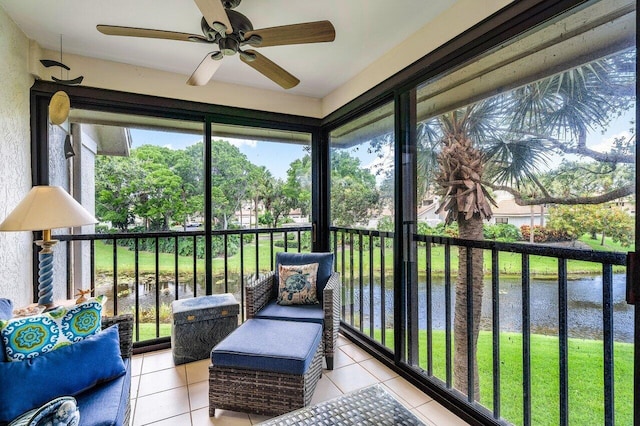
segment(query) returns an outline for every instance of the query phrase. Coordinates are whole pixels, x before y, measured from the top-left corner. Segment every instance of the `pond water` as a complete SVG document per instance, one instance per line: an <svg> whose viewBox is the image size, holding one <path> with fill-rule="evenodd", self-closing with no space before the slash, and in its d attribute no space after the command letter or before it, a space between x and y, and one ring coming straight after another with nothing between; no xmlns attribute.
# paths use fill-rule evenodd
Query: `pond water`
<svg viewBox="0 0 640 426"><path fill-rule="evenodd" d="M569 337L603 340L602 287L602 276L577 278L568 282L568 317ZM531 279L530 299L531 333L557 336L559 322L557 281ZM516 279L501 278L499 290L500 316L500 327L501 331L522 332L522 288L520 280ZM634 308L625 301L625 274L613 274L614 340L622 342L633 342L634 326ZM445 326L445 289L443 279L434 279L432 286L432 314L433 328L442 330ZM145 282L142 278L138 288L140 305L144 310L155 306L155 278L150 278ZM492 326L492 306L491 283L488 278L485 282L481 326L485 330L490 330ZM128 312L135 304L135 295L133 289L133 282L124 282L119 285L119 312ZM419 328L426 329L427 308L426 282L419 282ZM159 302L168 306L175 298L175 284L168 280L160 280ZM388 327L393 319L393 290L385 289L385 314ZM193 297L193 279L178 283L179 298ZM369 323L369 285L363 287L363 309L365 325ZM236 278L230 273L230 283L228 288L239 300L240 294ZM380 286L374 285L374 306L380 306L381 297ZM225 291L222 279L214 279L214 293L221 293ZM205 295L203 279L199 275L197 286L197 295ZM374 308L374 326L380 327L380 308ZM357 282L354 289L354 300L356 312L358 311L359 299ZM104 293L112 300L111 284L106 284ZM452 283L451 302L453 308L455 300L454 283ZM393 279L389 277L386 282L389 287ZM346 290L348 297L348 285L344 282ZM368 281L368 275L363 281Z"/></svg>
<svg viewBox="0 0 640 426"><path fill-rule="evenodd" d="M568 319L569 337L602 340L603 336L602 287L602 276L577 278L568 282ZM535 334L557 335L559 322L558 301L558 287L556 281L531 279L530 288L530 314L531 332ZM520 280L501 278L499 290L500 327L501 331L522 332L522 286ZM614 274L613 281L614 340L622 342L633 342L634 326L634 308L625 302L626 282L626 274ZM432 282L432 315L433 329L445 329L445 288L443 278ZM491 330L493 317L492 308L491 280L487 279L484 287L481 329ZM426 330L427 314L426 282L421 282L418 287L419 307L419 327ZM385 297L387 304L385 312L387 322L393 320L393 291L385 290ZM365 316L365 325L369 320L369 287L365 285L363 293L363 309ZM374 286L374 306L378 306L381 297L379 286ZM380 327L380 313L374 309L374 325ZM453 308L455 301L454 281L452 282L451 303ZM359 303L358 286L354 289L356 309Z"/></svg>

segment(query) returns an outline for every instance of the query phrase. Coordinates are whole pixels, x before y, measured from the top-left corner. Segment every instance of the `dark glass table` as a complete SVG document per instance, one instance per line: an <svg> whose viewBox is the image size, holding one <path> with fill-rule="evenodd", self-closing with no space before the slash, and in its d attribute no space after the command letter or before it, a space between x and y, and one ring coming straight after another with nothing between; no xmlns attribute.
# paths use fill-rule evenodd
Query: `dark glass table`
<svg viewBox="0 0 640 426"><path fill-rule="evenodd" d="M260 426L323 425L360 425L383 426L412 425L426 425L399 402L380 385L374 385L326 401L279 416L259 424Z"/></svg>

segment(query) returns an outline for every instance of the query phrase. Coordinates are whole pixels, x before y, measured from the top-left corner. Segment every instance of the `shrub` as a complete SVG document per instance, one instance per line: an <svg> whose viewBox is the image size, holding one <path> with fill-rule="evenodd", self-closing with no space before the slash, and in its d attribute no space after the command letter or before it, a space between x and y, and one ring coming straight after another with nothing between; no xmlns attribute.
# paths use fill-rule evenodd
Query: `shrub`
<svg viewBox="0 0 640 426"><path fill-rule="evenodd" d="M505 242L513 242L521 239L520 232L516 226L511 224L497 224L491 225L485 224L483 227L484 238L487 239Z"/></svg>
<svg viewBox="0 0 640 426"><path fill-rule="evenodd" d="M562 230L557 230L537 225L534 225L534 242L538 243L549 242L553 242L572 241L571 237L566 231ZM522 237L522 240L526 241L530 241L530 226L526 225L522 225L520 228L520 232Z"/></svg>

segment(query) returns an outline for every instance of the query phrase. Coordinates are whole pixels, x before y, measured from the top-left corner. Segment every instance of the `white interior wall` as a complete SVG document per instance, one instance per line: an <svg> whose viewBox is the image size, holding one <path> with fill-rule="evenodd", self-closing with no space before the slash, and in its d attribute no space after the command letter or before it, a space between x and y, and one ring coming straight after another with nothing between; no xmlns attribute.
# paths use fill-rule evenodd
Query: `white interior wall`
<svg viewBox="0 0 640 426"><path fill-rule="evenodd" d="M29 191L31 186L30 127L29 90L34 81L28 71L29 41L0 7L0 56L2 60L2 84L0 84L0 222L4 219ZM11 298L16 306L22 306L32 302L32 236L30 232L0 232L0 297Z"/></svg>

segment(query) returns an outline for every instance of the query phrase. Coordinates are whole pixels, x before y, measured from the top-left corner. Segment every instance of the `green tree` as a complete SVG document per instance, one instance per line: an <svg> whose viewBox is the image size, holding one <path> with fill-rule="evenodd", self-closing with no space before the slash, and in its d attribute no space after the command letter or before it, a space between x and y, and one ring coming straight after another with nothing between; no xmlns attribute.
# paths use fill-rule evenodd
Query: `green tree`
<svg viewBox="0 0 640 426"><path fill-rule="evenodd" d="M186 230L187 219L193 219L194 216L204 216L204 162L203 160L204 148L202 141L184 148L184 150L179 150L175 152L174 164L172 169L182 180L182 196L184 215L183 226Z"/></svg>
<svg viewBox="0 0 640 426"><path fill-rule="evenodd" d="M353 226L364 223L378 211L380 202L380 194L376 186L375 176L368 170L362 167L359 159L351 156L345 151L333 150L331 157L331 218L334 225L341 226Z"/></svg>
<svg viewBox="0 0 640 426"><path fill-rule="evenodd" d="M597 234L601 234L601 245L604 245L605 236L611 237L614 241L619 243L624 246L630 246L633 242L634 222L632 216L620 208L614 205L604 204L596 205L564 205L555 206L549 209L549 220L547 226L552 229L566 231L575 241L586 233L590 233L594 239Z"/></svg>
<svg viewBox="0 0 640 426"><path fill-rule="evenodd" d="M291 202L291 209L300 209L302 215L306 215L310 214L311 202L311 157L307 153L303 158L294 160L290 165L287 171L287 178L282 189L284 194Z"/></svg>
<svg viewBox="0 0 640 426"><path fill-rule="evenodd" d="M211 145L212 159L211 179L212 183L212 215L222 229L229 229L230 221L236 211L240 209L242 202L250 198L249 186L251 173L254 167L240 150L226 141L220 140L213 140Z"/></svg>
<svg viewBox="0 0 640 426"><path fill-rule="evenodd" d="M260 222L259 219L259 209L260 203L266 204L265 201L267 201L273 192L273 185L274 179L269 170L264 165L259 167L255 167L251 172L250 177L252 184L250 190L250 195L254 205L255 223L257 228Z"/></svg>
<svg viewBox="0 0 640 426"><path fill-rule="evenodd" d="M131 151L132 159L137 160L141 165L143 172L136 184L136 190L137 202L134 208L134 213L145 220L145 229L150 230L169 230L171 220L178 220L184 222L187 211L182 178L172 170L172 166L181 154L168 148L149 145L145 145Z"/></svg>
<svg viewBox="0 0 640 426"><path fill-rule="evenodd" d="M105 156L97 156L95 165L96 183L96 215L100 221L111 222L112 226L121 231L126 231L128 227L134 220L135 191L138 177L143 174L141 164L128 158Z"/></svg>

